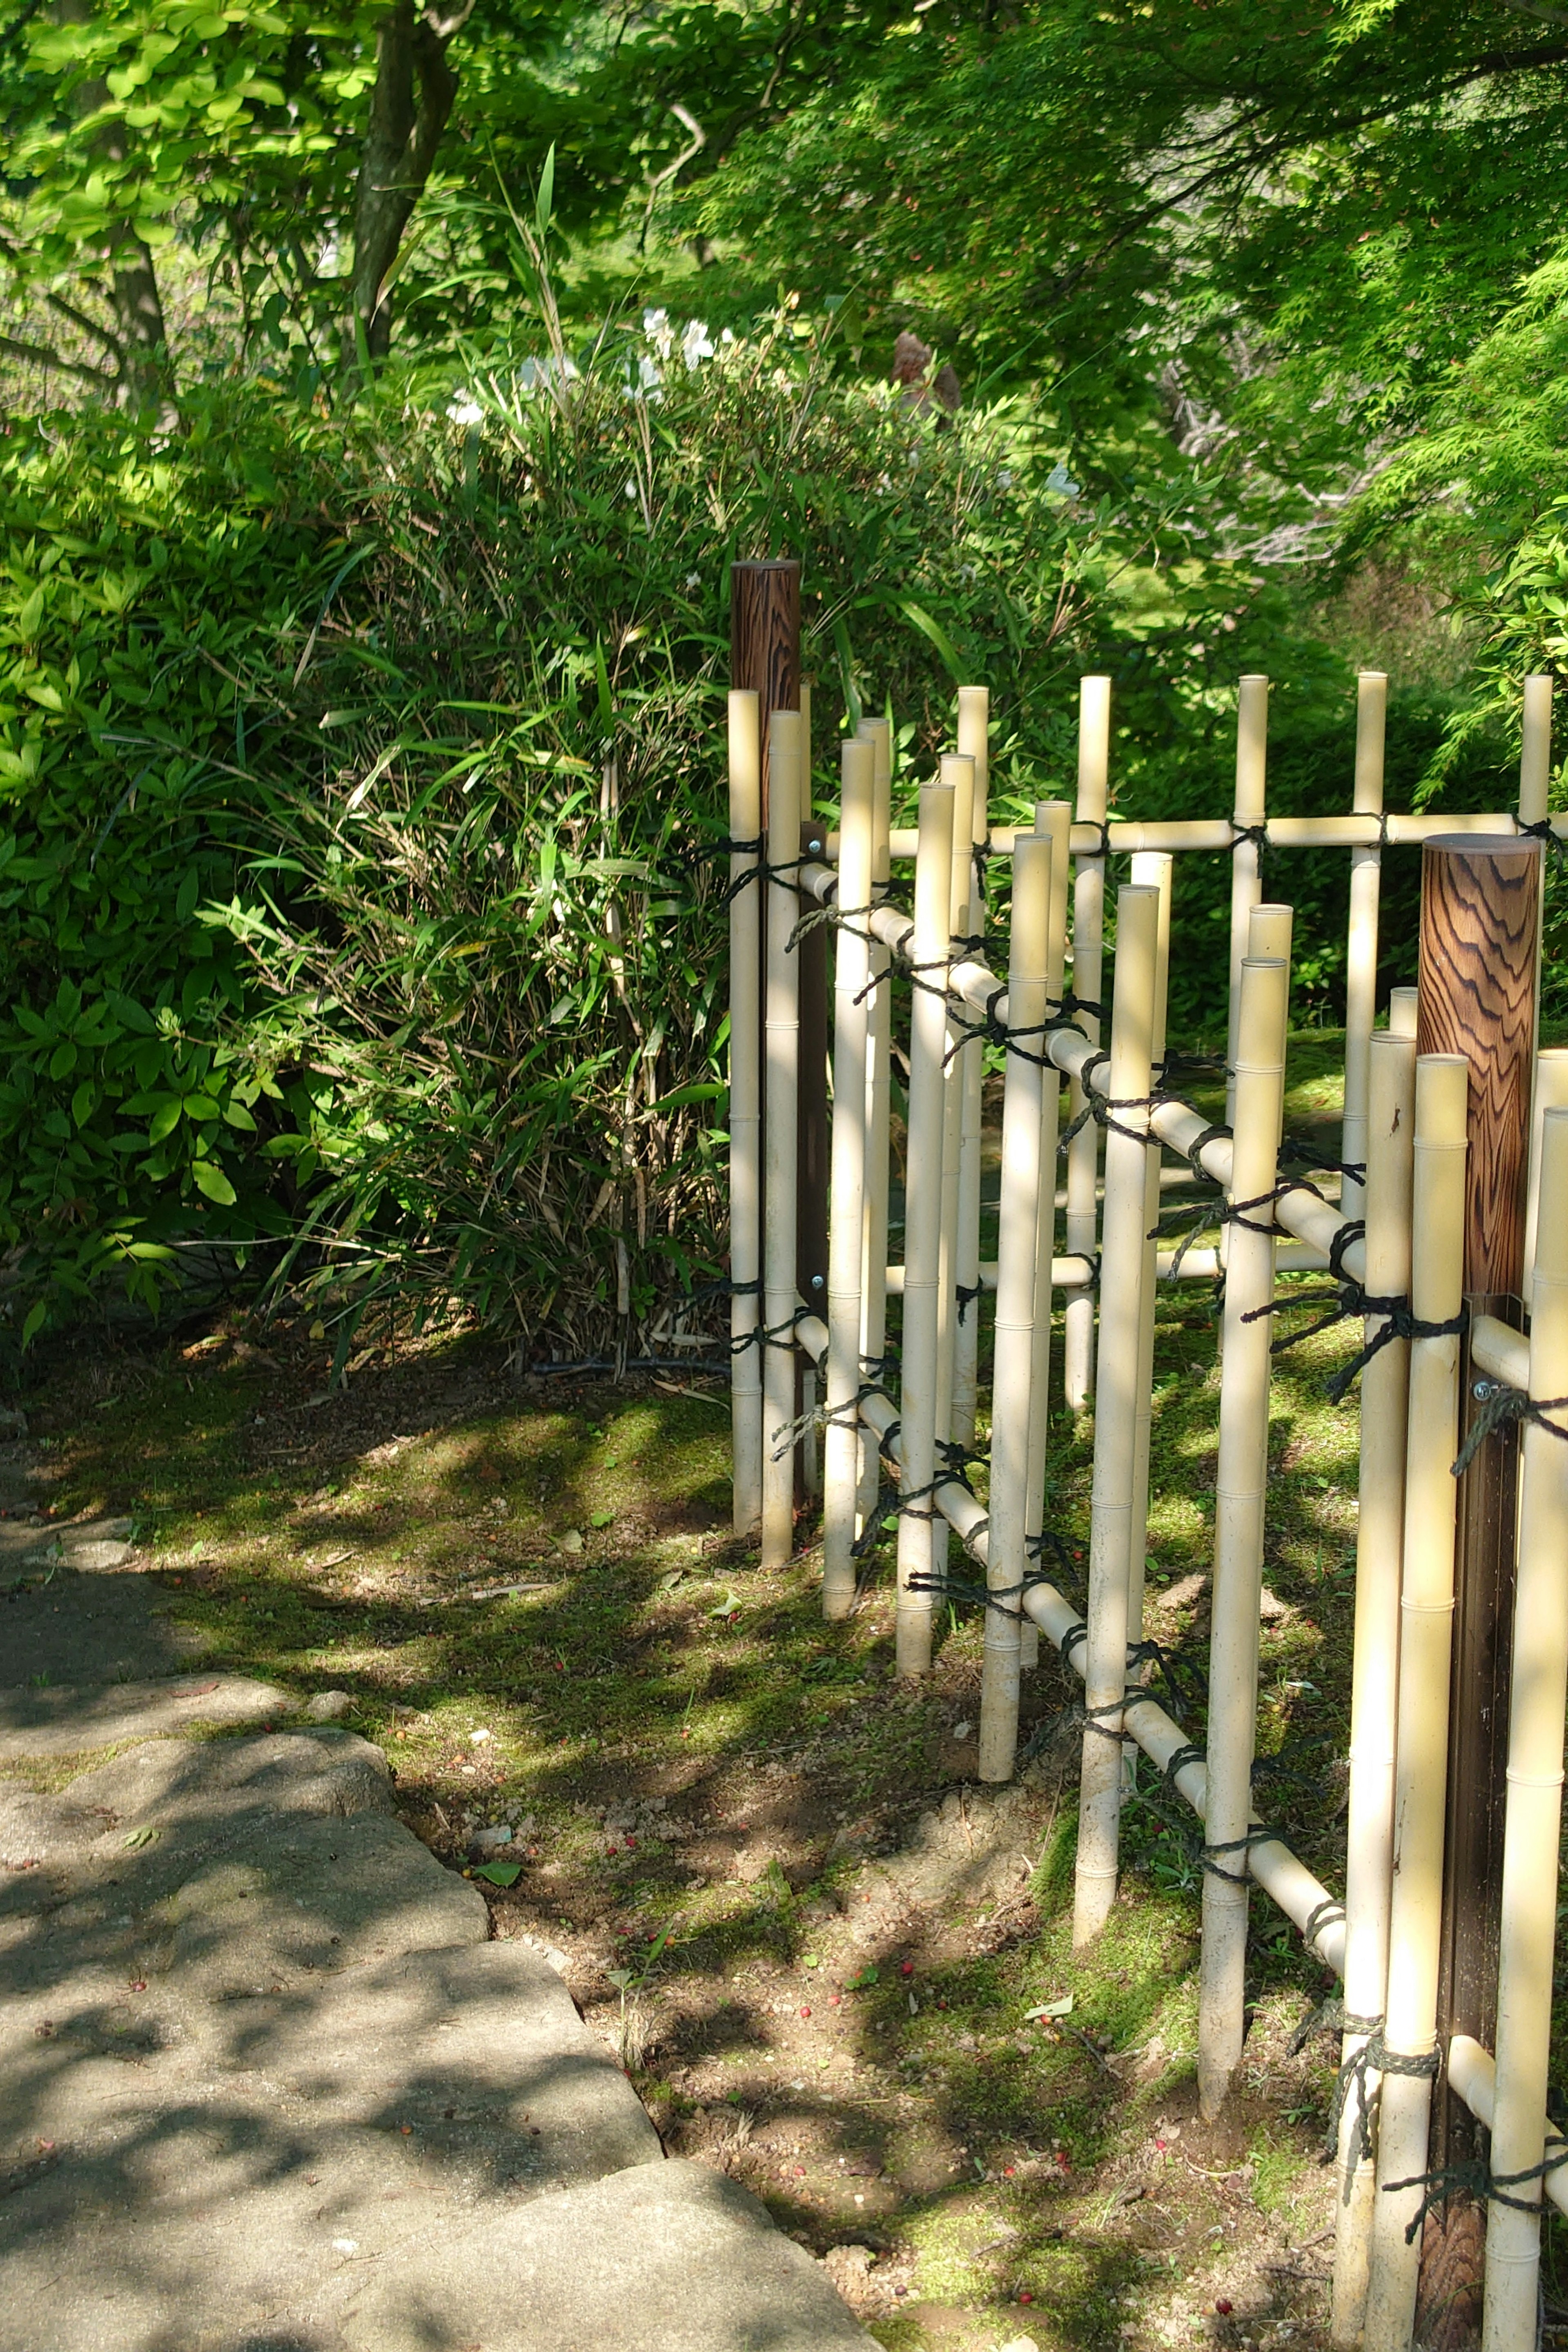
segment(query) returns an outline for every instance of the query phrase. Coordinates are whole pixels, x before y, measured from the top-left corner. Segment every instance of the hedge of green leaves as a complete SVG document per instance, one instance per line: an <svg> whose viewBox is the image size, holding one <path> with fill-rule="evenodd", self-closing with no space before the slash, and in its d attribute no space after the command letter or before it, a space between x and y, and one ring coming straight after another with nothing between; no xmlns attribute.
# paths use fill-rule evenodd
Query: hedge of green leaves
<svg viewBox="0 0 1568 2352"><path fill-rule="evenodd" d="M1075 635L1102 557L1096 530L1007 413L938 428L880 389L829 381L789 325L689 369L658 334L606 351L581 375L530 363L446 399L388 392L347 421L230 388L192 404L178 440L91 414L16 431L0 447L5 516L0 707L0 1219L12 1328L28 1334L117 1276L145 1307L215 1260L323 1290L344 1352L370 1298L423 1313L454 1299L551 1349L655 1342L720 1252L724 907L710 844L721 833L727 566L735 555L799 551L821 755L847 711L890 698L907 755L948 730L954 677L989 677L1004 709L1070 709Z"/></svg>

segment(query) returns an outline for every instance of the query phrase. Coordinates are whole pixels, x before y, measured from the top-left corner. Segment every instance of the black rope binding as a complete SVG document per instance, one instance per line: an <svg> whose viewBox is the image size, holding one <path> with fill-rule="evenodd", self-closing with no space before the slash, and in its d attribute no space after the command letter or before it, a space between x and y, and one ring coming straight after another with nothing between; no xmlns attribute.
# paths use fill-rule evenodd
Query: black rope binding
<svg viewBox="0 0 1568 2352"><path fill-rule="evenodd" d="M1451 1470L1456 1479L1464 1474L1487 1439L1503 1427L1527 1423L1541 1428L1558 1438L1568 1442L1568 1428L1548 1417L1552 1412L1568 1410L1568 1397L1533 1401L1526 1392L1500 1383L1488 1382L1477 1413Z"/></svg>
<svg viewBox="0 0 1568 2352"><path fill-rule="evenodd" d="M1349 2202L1351 2173L1361 2161L1372 2161L1374 2154L1371 2126L1372 2100L1368 2086L1368 2074L1394 2074L1435 2080L1439 2071L1439 2053L1436 2049L1419 2057L1389 2051L1383 2038L1384 2019L1370 2021L1358 2018L1344 2030L1367 2032L1367 2040L1338 2069L1326 2137L1328 2154L1337 2151L1342 2118L1352 2095L1356 2102L1352 2141L1352 2152L1346 2177L1345 2198Z"/></svg>

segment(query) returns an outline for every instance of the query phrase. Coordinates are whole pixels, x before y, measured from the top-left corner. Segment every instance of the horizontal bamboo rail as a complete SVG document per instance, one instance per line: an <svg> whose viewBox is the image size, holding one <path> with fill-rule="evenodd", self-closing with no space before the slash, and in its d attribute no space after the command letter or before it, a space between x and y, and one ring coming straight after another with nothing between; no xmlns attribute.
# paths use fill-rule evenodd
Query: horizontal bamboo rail
<svg viewBox="0 0 1568 2352"><path fill-rule="evenodd" d="M1495 2105L1495 2061L1480 2043L1466 2034L1455 2034L1449 2041L1447 2051L1447 2082L1475 2116L1489 2131L1493 2126ZM1546 2198L1563 2212L1568 2215L1568 2164L1547 2172L1543 2184ZM1548 2126L1543 2127L1544 2145L1549 2155L1568 2147L1568 2140Z"/></svg>
<svg viewBox="0 0 1568 2352"><path fill-rule="evenodd" d="M1253 1878L1302 1933L1309 1948L1337 1976L1342 1971L1344 1938L1342 1906L1279 1839L1268 1838L1248 1848L1248 1867ZM1190 1746L1185 1731L1153 1698L1135 1691L1126 1699L1122 1718L1125 1729L1202 1820L1206 1796L1206 1771L1201 1760L1189 1760L1170 1773L1172 1759ZM937 1484L931 1500L982 1570L987 1565L986 1512L969 1488L952 1479ZM1074 1605L1047 1580L1030 1582L1022 1604L1041 1632L1058 1648L1082 1622ZM901 1465L898 1407L879 1390L861 1398L859 1415L893 1466ZM799 1345L819 1364L827 1350L828 1332L821 1318L803 1313L795 1328ZM1075 1638L1064 1653L1081 1677L1083 1642Z"/></svg>
<svg viewBox="0 0 1568 2352"><path fill-rule="evenodd" d="M1513 813L1425 813L1270 817L1264 825L1265 847L1269 850L1416 846L1435 836L1465 834L1514 834L1521 830ZM1105 824L1103 843L1099 825L1074 824L1068 843L1074 856L1128 855L1144 851L1213 853L1232 850L1237 837L1230 818L1162 821L1113 820ZM917 829L894 827L889 837L892 860L911 862L915 855ZM1015 837L1033 829L1026 825L992 827L988 842L993 856L1010 856ZM1558 838L1568 839L1568 814L1559 813L1549 819ZM837 857L837 834L828 833L827 856Z"/></svg>
<svg viewBox="0 0 1568 2352"><path fill-rule="evenodd" d="M1217 1249L1193 1247L1184 1251L1163 1250L1158 1255L1157 1265L1160 1280L1215 1280L1223 1271ZM1092 1286L1096 1277L1093 1261L1076 1254L1054 1255L1051 1262L1052 1287L1076 1289ZM1329 1260L1321 1251L1301 1243L1278 1245L1276 1263L1277 1272L1325 1271ZM981 1261L978 1270L980 1286L984 1293L994 1292L997 1282L996 1261ZM902 1296L904 1267L889 1264L885 1276L887 1296ZM1521 1334L1509 1334L1517 1340Z"/></svg>

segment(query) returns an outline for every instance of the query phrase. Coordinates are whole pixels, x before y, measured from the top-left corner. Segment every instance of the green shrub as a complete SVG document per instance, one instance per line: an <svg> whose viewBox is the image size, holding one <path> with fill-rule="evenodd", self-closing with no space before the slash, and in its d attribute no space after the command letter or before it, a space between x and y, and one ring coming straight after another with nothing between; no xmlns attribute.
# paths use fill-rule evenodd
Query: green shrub
<svg viewBox="0 0 1568 2352"><path fill-rule="evenodd" d="M795 324L688 369L653 323L602 347L580 375L531 362L461 394L410 383L346 421L226 386L192 404L184 437L164 446L121 420L88 415L14 433L0 456L5 509L0 704L0 936L13 979L0 1017L0 1211L13 1317L26 1332L117 1271L149 1306L183 1257L229 1256L328 1293L343 1356L368 1300L418 1313L461 1305L550 1349L645 1344L721 1250L724 892L708 848L721 833L727 565L738 554L801 552L819 757L847 714L891 700L907 758L949 733L953 677L984 677L1019 720L1069 709L1074 632L1101 560L1096 522L1049 484L1050 458L1007 410L937 427L880 389L834 381Z"/></svg>

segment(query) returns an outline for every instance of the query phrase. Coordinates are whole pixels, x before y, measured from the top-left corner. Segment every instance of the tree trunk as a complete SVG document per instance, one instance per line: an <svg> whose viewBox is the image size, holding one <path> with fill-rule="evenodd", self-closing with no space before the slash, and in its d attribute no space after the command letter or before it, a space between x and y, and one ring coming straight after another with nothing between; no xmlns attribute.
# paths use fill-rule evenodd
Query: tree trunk
<svg viewBox="0 0 1568 2352"><path fill-rule="evenodd" d="M168 352L166 327L152 251L127 224L123 224L110 236L103 253L110 266L108 297L114 321L117 372L112 384L117 406L147 407L173 403L174 384ZM129 150L129 132L122 121L108 127L96 142L108 161L123 162ZM53 14L58 25L85 24L91 18L90 0L55 0ZM82 86L78 103L89 113L110 102L108 85L100 79Z"/></svg>
<svg viewBox="0 0 1568 2352"><path fill-rule="evenodd" d="M388 279L409 220L427 181L455 100L458 79L447 60L447 46L467 19L474 0L461 0L451 9L416 14L412 0L395 0L377 27L376 74L355 200L353 295L353 319L373 363L384 358L391 343L392 311Z"/></svg>

